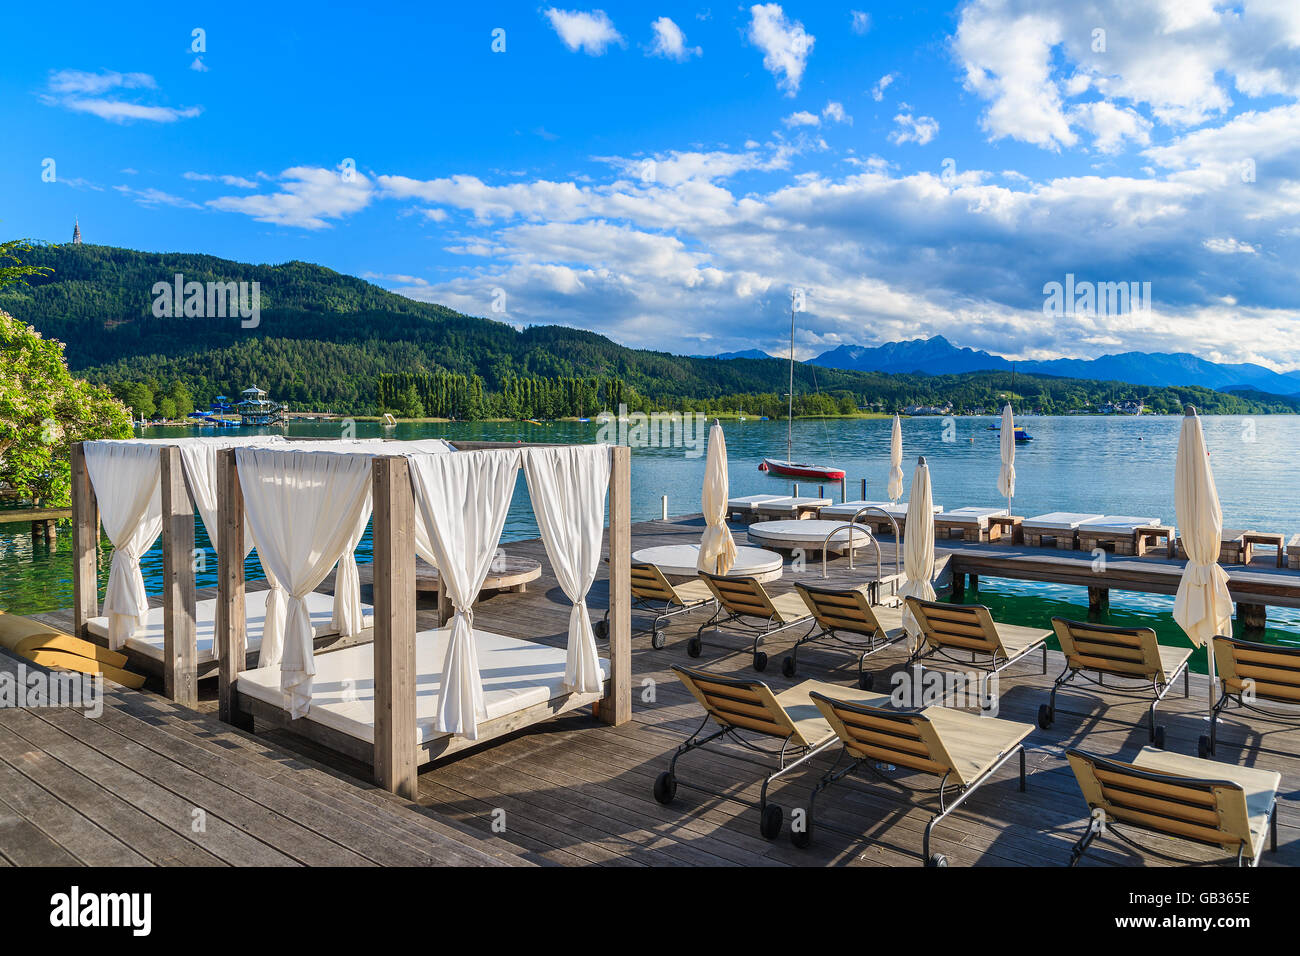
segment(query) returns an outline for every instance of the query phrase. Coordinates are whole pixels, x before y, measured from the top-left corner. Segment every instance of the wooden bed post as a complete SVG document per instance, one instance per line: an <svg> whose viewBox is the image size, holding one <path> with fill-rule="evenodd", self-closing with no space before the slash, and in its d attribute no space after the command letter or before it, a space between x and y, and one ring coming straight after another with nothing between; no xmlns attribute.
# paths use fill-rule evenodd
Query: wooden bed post
<svg viewBox="0 0 1300 956"><path fill-rule="evenodd" d="M247 728L249 723L238 712L234 695L236 681L246 662L246 624L244 560L244 506L234 448L217 450L218 559L218 594L215 623L215 636L219 649L219 717L222 721Z"/></svg>
<svg viewBox="0 0 1300 956"><path fill-rule="evenodd" d="M414 800L417 795L416 662L415 657L416 605L413 527L415 516L408 461L403 457L376 457L372 463L373 499L374 711L374 772L376 782L390 792Z"/></svg>
<svg viewBox="0 0 1300 956"><path fill-rule="evenodd" d="M83 443L77 442L71 447L71 494L74 552L73 557L74 635L83 638L88 637L87 622L98 614L97 562L98 558L98 509L94 490L87 470Z"/></svg>
<svg viewBox="0 0 1300 956"><path fill-rule="evenodd" d="M609 599L610 621L609 631L610 675L609 694L599 703L599 718L606 723L617 726L631 720L631 673L630 662L631 608L630 577L631 548L630 521L630 446L612 446L611 451L611 470L609 492Z"/></svg>
<svg viewBox="0 0 1300 956"><path fill-rule="evenodd" d="M163 661L165 696L186 707L195 707L197 703L196 588L193 559L194 541L194 510L185 481L180 451L175 445L160 448L163 567L164 648Z"/></svg>

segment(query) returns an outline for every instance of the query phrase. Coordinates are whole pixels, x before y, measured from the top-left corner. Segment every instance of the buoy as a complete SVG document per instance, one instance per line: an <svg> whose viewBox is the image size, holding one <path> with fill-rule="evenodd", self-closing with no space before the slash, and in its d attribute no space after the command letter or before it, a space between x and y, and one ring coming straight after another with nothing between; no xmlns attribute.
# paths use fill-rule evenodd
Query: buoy
<svg viewBox="0 0 1300 956"><path fill-rule="evenodd" d="M768 471L768 466L765 461L758 466L758 470L764 472Z"/></svg>

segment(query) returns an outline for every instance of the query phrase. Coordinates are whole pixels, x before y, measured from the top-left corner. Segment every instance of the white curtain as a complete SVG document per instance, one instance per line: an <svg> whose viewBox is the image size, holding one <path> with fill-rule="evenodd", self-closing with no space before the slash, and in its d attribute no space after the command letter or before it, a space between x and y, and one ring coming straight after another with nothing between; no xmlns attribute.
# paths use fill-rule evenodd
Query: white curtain
<svg viewBox="0 0 1300 956"><path fill-rule="evenodd" d="M285 599L283 634L271 634L272 609L268 600L267 625L262 644L260 665L280 664L282 689L287 695L287 708L294 719L303 716L309 708L314 673L313 632L305 599L325 578L346 549L371 490L371 456L241 447L235 452L247 516L263 567L282 586Z"/></svg>
<svg viewBox="0 0 1300 956"><path fill-rule="evenodd" d="M706 527L702 536L696 569L716 574L727 574L733 566L737 553L735 543L726 521L729 489L728 461L724 434L719 422L715 420L709 435L705 475L702 490L702 506Z"/></svg>
<svg viewBox="0 0 1300 956"><path fill-rule="evenodd" d="M84 444L87 469L94 490L104 529L114 548L103 608L109 620L109 644L111 649L119 649L142 623L149 606L139 562L140 556L150 548L162 531L160 458L157 445L110 441L91 441Z"/></svg>
<svg viewBox="0 0 1300 956"><path fill-rule="evenodd" d="M472 606L488 574L504 526L521 459L518 450L461 452L456 454L418 454L410 456L410 467L417 522L424 522L440 577L454 611L442 673L436 725L437 732L460 734L477 740L477 719L484 715L483 694L474 640Z"/></svg>
<svg viewBox="0 0 1300 956"><path fill-rule="evenodd" d="M283 446L287 444L282 436L260 436L253 438L204 437L179 438L175 443L179 449L190 492L202 521L213 550L219 552L219 523L217 519L217 458L219 450L238 447L263 446ZM253 540L245 519L244 550L243 557L247 557L253 547Z"/></svg>
<svg viewBox="0 0 1300 956"><path fill-rule="evenodd" d="M561 588L573 604L569 621L565 684L569 690L586 693L600 692L602 683L599 660L586 599L600 564L605 520L605 505L610 474L610 450L605 444L524 449L523 460L531 501L547 554ZM715 451L711 438L709 455L711 460ZM725 489L722 495L722 508L726 504Z"/></svg>
<svg viewBox="0 0 1300 956"><path fill-rule="evenodd" d="M360 594L360 582L355 550L364 534L372 512L372 496L367 494L365 503L337 565L334 583L334 596L331 628L339 635L346 637L358 634L364 629L364 616Z"/></svg>
<svg viewBox="0 0 1300 956"><path fill-rule="evenodd" d="M935 562L934 523L931 483L927 464L923 457L919 461L912 480L905 527L904 548L904 570L906 579L899 593L904 597L903 626L910 639L910 648L914 651L920 636L920 626L906 605L906 596L912 596L924 601L933 601L936 596L932 583Z"/></svg>

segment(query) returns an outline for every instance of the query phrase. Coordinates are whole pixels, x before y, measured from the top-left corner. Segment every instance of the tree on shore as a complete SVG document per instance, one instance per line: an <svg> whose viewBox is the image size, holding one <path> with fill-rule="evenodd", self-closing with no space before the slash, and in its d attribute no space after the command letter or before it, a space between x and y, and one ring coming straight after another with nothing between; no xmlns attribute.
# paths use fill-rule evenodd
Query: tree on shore
<svg viewBox="0 0 1300 956"><path fill-rule="evenodd" d="M61 342L43 337L33 329L0 309L0 483L37 502L52 506L66 505L70 498L70 444L87 439L129 437L131 430L127 409L104 387L78 380L69 373ZM0 244L0 263L8 259L15 265L0 265L0 288L40 273L32 267L24 266L13 253L22 246L17 241Z"/></svg>

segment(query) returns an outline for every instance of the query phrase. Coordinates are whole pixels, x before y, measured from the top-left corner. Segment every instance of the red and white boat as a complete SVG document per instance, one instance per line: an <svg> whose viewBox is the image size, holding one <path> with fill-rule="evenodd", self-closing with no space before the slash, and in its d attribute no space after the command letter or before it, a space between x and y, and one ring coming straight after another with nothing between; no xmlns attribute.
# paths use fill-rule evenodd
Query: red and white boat
<svg viewBox="0 0 1300 956"><path fill-rule="evenodd" d="M816 478L834 481L838 481L844 478L846 473L840 469L805 463L801 463L784 460L765 458L759 466L759 470L767 472L771 474L795 477Z"/></svg>

